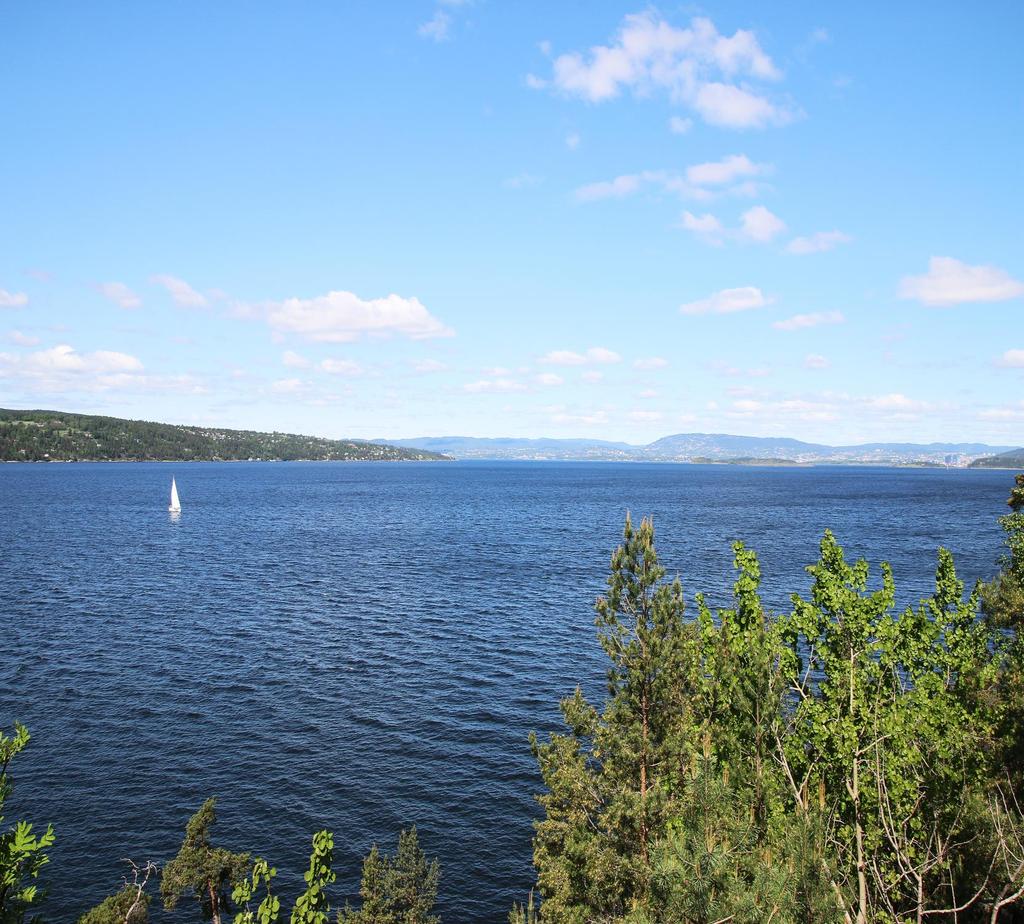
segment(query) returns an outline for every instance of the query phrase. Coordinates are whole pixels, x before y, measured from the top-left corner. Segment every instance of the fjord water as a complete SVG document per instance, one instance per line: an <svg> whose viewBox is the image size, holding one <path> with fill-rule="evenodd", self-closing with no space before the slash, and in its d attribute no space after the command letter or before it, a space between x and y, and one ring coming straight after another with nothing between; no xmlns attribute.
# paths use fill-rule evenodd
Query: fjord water
<svg viewBox="0 0 1024 924"><path fill-rule="evenodd" d="M122 857L165 861L175 854L187 818L209 794L219 796L218 838L232 849L250 849L278 867L283 891L295 894L314 829L335 831L338 898L356 893L360 858L375 840L392 850L399 827L417 823L425 849L443 862L440 909L447 922L498 921L531 883L530 838L538 780L526 736L558 727L557 701L580 683L590 695L602 692L604 660L594 636L593 611L626 510L654 516L661 559L687 590L724 603L732 579L730 541L742 537L761 554L766 601L786 609L790 591L805 591L821 531L831 527L850 554L893 563L901 604L930 593L936 546L947 545L967 583L994 573L1011 474L1007 472L569 463L318 463L0 465L0 724L25 721L35 740L14 766L17 786L6 814L54 824L58 838L47 874L49 919L70 920L121 885ZM166 511L171 475L176 475L184 513L178 518Z"/></svg>

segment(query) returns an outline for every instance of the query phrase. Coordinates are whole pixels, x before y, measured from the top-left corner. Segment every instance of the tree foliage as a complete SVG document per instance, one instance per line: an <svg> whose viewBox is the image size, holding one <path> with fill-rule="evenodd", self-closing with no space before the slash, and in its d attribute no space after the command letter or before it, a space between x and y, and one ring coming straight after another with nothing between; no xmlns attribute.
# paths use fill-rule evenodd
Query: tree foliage
<svg viewBox="0 0 1024 924"><path fill-rule="evenodd" d="M173 909L182 897L191 894L196 898L200 906L203 919L220 924L222 914L232 911L231 895L234 885L248 876L250 868L250 854L236 853L211 845L210 830L216 821L215 798L209 798L188 822L184 839L176 857L164 867L161 882L161 892L165 908Z"/></svg>
<svg viewBox="0 0 1024 924"><path fill-rule="evenodd" d="M44 895L37 883L40 870L50 861L46 851L55 841L52 825L41 835L34 834L32 823L19 819L8 829L0 828L0 924L20 924L24 921L39 919L33 912ZM26 727L15 721L13 732L9 737L0 729L0 826L4 821L5 804L13 789L13 780L9 771L10 763L29 743L30 735Z"/></svg>
<svg viewBox="0 0 1024 924"><path fill-rule="evenodd" d="M948 550L939 550L934 593L917 606L897 611L895 580L887 564L874 579L866 561L848 562L831 532L824 533L808 596L794 594L790 613L768 615L759 597L760 567L755 554L739 542L734 547L737 574L731 607L713 612L698 595L696 620L686 621L680 584L665 581L649 520L636 529L627 517L623 542L612 558L607 595L596 604L599 639L610 660L607 701L600 712L578 691L561 705L567 732L532 742L545 786L533 844L543 920L552 924L595 922L830 922L885 924L929 920L1005 922L1020 911L1024 877L1024 822L1020 806L1021 644L1010 620L979 619L980 587L967 594ZM1015 541L1024 493L1024 476L1011 499L1004 577L1024 562ZM517 907L510 918L518 924L536 912Z"/></svg>
<svg viewBox="0 0 1024 924"><path fill-rule="evenodd" d="M419 846L417 830L413 827L400 832L397 851L394 857L382 855L375 844L364 861L360 888L361 906L358 910L347 908L339 915L339 924L438 924L440 919L433 914L438 888L440 869L437 860L429 861Z"/></svg>
<svg viewBox="0 0 1024 924"><path fill-rule="evenodd" d="M439 460L447 457L429 451L351 440L336 440L291 434L176 425L56 411L24 411L0 409L0 461L124 461L309 460L332 461L365 460Z"/></svg>
<svg viewBox="0 0 1024 924"><path fill-rule="evenodd" d="M141 866L127 859L133 875L130 883L126 877L122 890L108 897L80 918L78 924L148 924L149 918L148 909L151 899L147 891L147 887L150 877L156 875L158 871L156 864L150 861Z"/></svg>

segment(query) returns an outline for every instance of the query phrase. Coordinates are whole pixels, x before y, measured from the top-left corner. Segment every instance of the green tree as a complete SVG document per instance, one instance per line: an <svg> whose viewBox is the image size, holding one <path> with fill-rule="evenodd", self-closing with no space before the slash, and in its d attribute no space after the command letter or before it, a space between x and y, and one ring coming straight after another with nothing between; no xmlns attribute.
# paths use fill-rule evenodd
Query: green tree
<svg viewBox="0 0 1024 924"><path fill-rule="evenodd" d="M867 561L848 562L831 532L823 537L808 598L793 595L793 612L777 618L765 612L759 595L760 567L753 552L736 543L733 606L712 612L699 595L696 623L683 624L679 584L664 585L647 522L636 532L627 520L626 541L613 558L608 594L597 610L602 643L611 661L608 702L600 714L579 693L562 704L569 732L533 745L547 790L539 797L546 814L536 825L534 854L545 922L571 922L786 924L899 924L937 920L1002 922L1018 912L1024 889L1024 816L1007 753L1015 745L1006 690L1021 647L1015 631L978 618L980 589L967 594L948 551L939 550L933 595L899 613L892 570L883 563L880 580L872 578ZM519 924L532 912L517 906L509 919Z"/></svg>
<svg viewBox="0 0 1024 924"><path fill-rule="evenodd" d="M824 924L835 916L834 904L822 883L817 860L821 846L820 828L814 815L798 816L788 810L788 791L775 753L784 734L786 683L784 665L787 656L778 621L766 614L759 593L761 570L755 553L737 541L733 547L737 577L733 587L733 606L713 613L698 593L698 682L691 691L689 706L694 730L700 735L700 753L692 758L677 780L676 815L668 822L666 838L659 844L651 919L702 922L814 921Z"/></svg>
<svg viewBox="0 0 1024 924"><path fill-rule="evenodd" d="M297 899L293 908L290 919L291 924L326 924L330 906L325 888L336 880L336 875L332 868L334 840L330 831L322 830L313 835L309 867L303 877L307 887Z"/></svg>
<svg viewBox="0 0 1024 924"><path fill-rule="evenodd" d="M414 827L400 832L396 855L392 858L381 854L375 844L364 861L360 888L361 906L358 910L346 908L338 918L344 924L438 924L440 919L432 913L436 902L440 872L438 860L428 861L418 842L418 833Z"/></svg>
<svg viewBox="0 0 1024 924"><path fill-rule="evenodd" d="M236 883L232 895L232 901L239 910L234 919L234 924L274 924L278 919L280 911L280 899L272 893L272 881L278 871L269 866L265 860L257 858L253 862L250 875ZM263 895L254 911L251 906L252 901L262 889Z"/></svg>
<svg viewBox="0 0 1024 924"><path fill-rule="evenodd" d="M537 924L540 920L535 903L532 889L528 896L526 905L515 904L509 914L509 924Z"/></svg>
<svg viewBox="0 0 1024 924"><path fill-rule="evenodd" d="M547 791L538 798L546 814L535 826L534 851L544 920L569 924L616 919L647 908L653 867L652 850L663 835L672 810L673 779L687 763L694 744L688 706L696 633L683 622L684 601L679 581L669 583L655 553L653 524L646 518L636 530L627 515L623 543L613 554L607 594L596 603L600 643L610 659L607 702L602 714L589 704L579 690L561 706L569 734L554 735L544 744L532 735L531 742Z"/></svg>
<svg viewBox="0 0 1024 924"><path fill-rule="evenodd" d="M34 835L32 823L19 819L10 829L0 831L0 924L19 924L26 920L39 920L32 912L43 896L36 882L41 868L50 861L45 851L54 843L54 832L50 825L42 835ZM0 825L4 820L3 813L6 801L13 791L13 780L8 769L12 760L25 749L31 739L26 727L15 721L13 735L7 736L0 729Z"/></svg>
<svg viewBox="0 0 1024 924"><path fill-rule="evenodd" d="M1007 503L1012 513L1000 518L999 522L1006 535L1005 544L1007 551L1001 560L1002 570L996 578L983 587L982 596L983 609L987 617L996 625L1020 629L1024 621L1024 474L1018 474Z"/></svg>
<svg viewBox="0 0 1024 924"><path fill-rule="evenodd" d="M161 892L165 908L173 910L182 896L192 894L198 900L204 920L220 924L222 915L231 911L231 887L247 877L250 869L250 855L246 853L232 853L226 849L212 846L210 839L210 830L216 820L215 799L210 797L188 823L183 842L176 857L164 867L161 883Z"/></svg>
<svg viewBox="0 0 1024 924"><path fill-rule="evenodd" d="M148 924L149 919L148 910L151 898L146 889L151 876L157 873L157 866L149 861L141 867L131 860L127 860L132 870L132 883L126 879L123 890L108 897L80 918L78 924Z"/></svg>
<svg viewBox="0 0 1024 924"><path fill-rule="evenodd" d="M130 886L125 886L122 890L106 898L101 903L79 918L78 924L145 924L149 921L148 908L150 896L146 895L139 901L136 890Z"/></svg>
<svg viewBox="0 0 1024 924"><path fill-rule="evenodd" d="M148 906L151 899L147 894L140 903L133 888L127 885L124 889L104 899L101 903L79 918L79 924L145 924L149 921Z"/></svg>
<svg viewBox="0 0 1024 924"><path fill-rule="evenodd" d="M309 866L304 876L306 887L295 901L290 918L291 924L326 924L331 907L325 890L336 878L333 868L333 836L328 830L321 830L313 835ZM238 909L233 924L277 924L281 909L280 899L273 893L272 882L277 873L265 860L257 858L253 861L250 875L236 881L232 898ZM251 903L262 891L262 898L254 910Z"/></svg>

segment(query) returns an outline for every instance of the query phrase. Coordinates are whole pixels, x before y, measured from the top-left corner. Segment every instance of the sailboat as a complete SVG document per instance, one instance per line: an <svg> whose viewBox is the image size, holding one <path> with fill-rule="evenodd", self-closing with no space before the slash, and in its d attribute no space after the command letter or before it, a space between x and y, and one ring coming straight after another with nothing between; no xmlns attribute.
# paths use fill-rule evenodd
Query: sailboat
<svg viewBox="0 0 1024 924"><path fill-rule="evenodd" d="M170 502L168 510L173 513L180 513L181 506L174 477L172 475L172 480L170 498Z"/></svg>

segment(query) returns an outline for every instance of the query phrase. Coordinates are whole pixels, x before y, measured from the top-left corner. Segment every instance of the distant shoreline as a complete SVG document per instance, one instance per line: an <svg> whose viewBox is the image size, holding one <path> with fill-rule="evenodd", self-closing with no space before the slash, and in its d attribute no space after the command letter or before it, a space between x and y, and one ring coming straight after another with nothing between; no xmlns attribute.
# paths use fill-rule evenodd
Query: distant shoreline
<svg viewBox="0 0 1024 924"><path fill-rule="evenodd" d="M204 459L42 459L26 460L6 459L0 460L0 464L35 465L64 464L196 464L222 463L239 464L252 463L269 464L308 463L331 463L350 464L354 463L409 464L452 462L458 461L452 458L397 459L218 459L214 458Z"/></svg>
<svg viewBox="0 0 1024 924"><path fill-rule="evenodd" d="M958 466L929 463L812 461L807 462L787 461L767 461L757 462L737 460L608 459L566 458L549 459L483 458L448 458L421 459L168 459L74 459L0 460L0 464L14 465L139 464L371 464L497 463L513 465L546 464L626 465L685 466L712 466L725 468L790 469L839 468L846 469L899 469L955 471L1018 471L1021 466Z"/></svg>

